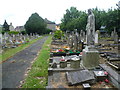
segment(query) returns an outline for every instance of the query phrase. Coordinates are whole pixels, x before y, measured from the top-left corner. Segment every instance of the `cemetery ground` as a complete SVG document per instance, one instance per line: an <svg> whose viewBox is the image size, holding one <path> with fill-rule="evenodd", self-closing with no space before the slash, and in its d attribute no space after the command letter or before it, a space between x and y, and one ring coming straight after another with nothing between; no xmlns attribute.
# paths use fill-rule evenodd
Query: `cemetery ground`
<svg viewBox="0 0 120 90"><path fill-rule="evenodd" d="M42 38L44 38L42 37L44 36L40 37L27 43L23 44L22 43L19 47L15 48L4 48L2 52L0 54L0 61L1 59L0 63L1 63L5 61L12 56L16 54L16 53L21 51L30 46L30 45L34 43L38 40Z"/></svg>
<svg viewBox="0 0 120 90"><path fill-rule="evenodd" d="M113 40L112 41L110 37L105 38L103 37L104 38L99 38L99 44L94 45L99 52L99 66L97 66L93 68L89 68L89 69L83 66L83 64L80 60L80 65L78 61L79 60L73 61L72 62L73 57L76 57L76 59L79 55L81 58L82 50L79 51L81 52L74 52L74 45L72 49L69 47L68 42L70 40L53 40L51 44L51 50L49 62L48 75L48 86L45 88L72 88L76 89L91 88L91 90L104 88L108 89L115 89L119 87L119 78L120 70L119 72L120 66L118 65L120 62L120 55L119 57L120 52L118 49L118 44L115 44ZM106 72L107 70L108 75L98 76L94 74L97 72ZM94 79L91 75L95 75L95 77ZM83 45L79 45L80 48ZM112 55L113 55L117 55L113 57ZM89 77L89 73L91 73L91 74ZM111 76L112 78L114 80L111 80ZM115 68L115 66L117 67L119 68ZM87 69L88 71L88 72L86 71ZM105 55L108 54L110 55ZM86 72L87 74L84 73ZM95 79L95 83L94 81ZM112 56L112 59L111 57ZM105 68L106 67L108 68Z"/></svg>
<svg viewBox="0 0 120 90"><path fill-rule="evenodd" d="M22 83L23 85L23 81L20 81L26 78L24 77L27 77L25 76L32 77L28 79L28 78L25 80L25 84L23 86L23 87L27 87L29 88L30 86L34 87L36 83L36 78L38 78L39 81L39 77L36 76L42 75L40 76L44 78L40 78L45 80L47 79L45 79L47 76L47 72L44 72L47 67L48 64L44 64L47 63L47 59L49 58L49 46L46 46L50 43L51 37L50 35L47 41L46 40L48 36L44 36L40 38L39 37L39 41L37 38L37 41L32 44L23 50L22 50L16 54L12 57L8 58L5 62L2 63L2 68L3 72L2 75L2 82L3 80L2 84L3 88L12 88L19 87L20 83ZM33 62L34 59L35 61L33 65L32 64L31 70L28 75L28 73L29 69L30 71L30 66ZM42 46L45 41L46 41L46 42L43 47ZM38 70L38 72L36 71L36 74L34 70ZM44 48L41 51L39 50L42 48ZM41 60L40 64L39 62L38 59L39 60ZM31 80L33 80L33 83L31 83ZM40 70L42 71L39 72L39 69ZM44 83L44 84L46 83L42 82L40 83ZM45 61L42 61L43 59ZM29 84L29 85L27 84L28 82ZM32 84L35 83L34 85ZM38 55L39 54L41 55Z"/></svg>
<svg viewBox="0 0 120 90"><path fill-rule="evenodd" d="M100 56L99 62L99 66L97 67L92 68L88 69L83 65L82 60L82 52L86 45L87 44L81 43L80 42L78 46L79 51L76 51L75 45L71 48L69 43L71 43L69 39L71 38L62 38L62 40L57 40L51 37L50 35L49 37L45 36L32 44L28 47L14 55L14 56L9 58L4 62L3 63L3 88L31 88L72 88L76 89L81 88L90 88L93 90L99 88L114 88L119 87L118 75L120 74L119 69L118 63L120 63L119 59L120 57L118 54L120 54L118 50L118 44L115 44L113 40L109 37L105 38L99 38L99 43L95 45L96 48L99 52L99 58ZM77 40L75 39L77 38L73 37L73 41ZM101 76L97 75L99 71L99 74L102 74ZM106 65L110 67L106 68ZM106 73L104 75L101 73ZM111 81L111 76L113 77ZM104 68L105 70L102 69ZM94 74L97 73L96 75Z"/></svg>

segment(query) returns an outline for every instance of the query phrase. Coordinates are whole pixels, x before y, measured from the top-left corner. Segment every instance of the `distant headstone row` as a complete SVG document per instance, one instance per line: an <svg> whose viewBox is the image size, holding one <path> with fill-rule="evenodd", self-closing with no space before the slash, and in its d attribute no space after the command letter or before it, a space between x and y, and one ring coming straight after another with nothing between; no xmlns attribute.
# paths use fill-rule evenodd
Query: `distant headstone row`
<svg viewBox="0 0 120 90"><path fill-rule="evenodd" d="M2 47L3 48L11 48L19 46L18 45L26 43L30 41L39 37L41 37L37 34L33 34L31 33L30 35L26 34L27 35L19 34L15 34L17 35L5 33L3 34L4 35L0 34L0 44Z"/></svg>

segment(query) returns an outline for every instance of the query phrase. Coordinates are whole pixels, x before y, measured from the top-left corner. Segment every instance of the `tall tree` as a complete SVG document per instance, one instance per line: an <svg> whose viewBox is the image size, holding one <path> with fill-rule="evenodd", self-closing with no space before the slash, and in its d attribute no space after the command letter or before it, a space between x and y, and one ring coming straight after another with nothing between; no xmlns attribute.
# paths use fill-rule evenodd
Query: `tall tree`
<svg viewBox="0 0 120 90"><path fill-rule="evenodd" d="M42 20L42 16L41 18L37 13L33 13L29 18L25 25L25 28L28 34L33 33L43 34L45 32L46 28L46 23L45 23L43 18Z"/></svg>
<svg viewBox="0 0 120 90"><path fill-rule="evenodd" d="M117 10L118 9L111 10L113 9L109 9L106 16L106 20L105 25L106 23L106 28L110 33L113 29L114 30L115 27L117 32L120 28L120 10L119 9Z"/></svg>
<svg viewBox="0 0 120 90"><path fill-rule="evenodd" d="M106 31L111 32L114 28L115 26L116 30L116 31L120 30L120 22L119 24L120 20L120 9L116 9L112 10L113 9L108 9L108 11L101 10L96 7L97 8L94 8L92 9L95 16L95 30L100 30L101 25L102 26L106 26L105 30L108 30ZM66 30L71 30L69 31L76 29L78 29L80 31L81 29L84 30L86 29L87 19L87 14L86 12L78 11L76 8L72 7L71 6L70 10L68 9L66 10L66 14L64 14L64 16L62 20L61 27L60 25L61 30L65 31Z"/></svg>
<svg viewBox="0 0 120 90"><path fill-rule="evenodd" d="M5 21L3 25L3 29L1 30L6 31L10 31L9 28L9 26L6 20Z"/></svg>
<svg viewBox="0 0 120 90"><path fill-rule="evenodd" d="M69 25L72 20L77 19L80 15L79 11L75 8L77 7L71 7L71 8L66 10L66 14L64 14L64 17L63 17L61 26L60 26L62 30L64 30L71 29L71 27L70 29L71 25Z"/></svg>

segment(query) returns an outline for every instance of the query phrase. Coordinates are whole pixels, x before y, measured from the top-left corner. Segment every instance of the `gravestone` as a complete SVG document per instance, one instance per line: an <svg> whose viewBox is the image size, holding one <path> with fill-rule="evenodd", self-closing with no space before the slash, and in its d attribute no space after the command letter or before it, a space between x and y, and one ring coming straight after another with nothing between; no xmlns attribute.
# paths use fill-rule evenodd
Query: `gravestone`
<svg viewBox="0 0 120 90"><path fill-rule="evenodd" d="M69 31L66 31L66 35L65 36L67 43L68 46L69 44Z"/></svg>
<svg viewBox="0 0 120 90"><path fill-rule="evenodd" d="M87 46L86 46L84 50L83 48L82 57L82 61L83 65L87 68L93 68L99 65L99 52L96 50L94 45L95 41L95 31L94 33L95 29L95 23L94 14L93 14L91 9L88 10L88 16L89 14L88 19L88 20L86 28L87 32L87 37L86 35L87 39Z"/></svg>
<svg viewBox="0 0 120 90"><path fill-rule="evenodd" d="M97 30L95 33L95 44L98 44L98 35L99 31Z"/></svg>
<svg viewBox="0 0 120 90"><path fill-rule="evenodd" d="M85 32L82 30L81 29L80 36L81 40L84 41L85 39Z"/></svg>
<svg viewBox="0 0 120 90"><path fill-rule="evenodd" d="M93 68L99 65L99 54L98 50L96 50L94 46L86 46L84 50L83 48L82 55L83 65L87 68Z"/></svg>
<svg viewBox="0 0 120 90"><path fill-rule="evenodd" d="M76 57L71 58L70 63L70 67L73 68L79 68L80 66L80 58L78 56L74 56Z"/></svg>
<svg viewBox="0 0 120 90"><path fill-rule="evenodd" d="M78 49L78 34L76 29L75 28L74 40L73 39L74 45L74 51L76 52Z"/></svg>
<svg viewBox="0 0 120 90"><path fill-rule="evenodd" d="M2 33L0 33L0 46L2 43Z"/></svg>
<svg viewBox="0 0 120 90"><path fill-rule="evenodd" d="M69 38L70 38L70 49L74 48L73 47L73 34L71 34ZM73 33L73 32L72 31L72 33Z"/></svg>
<svg viewBox="0 0 120 90"><path fill-rule="evenodd" d="M112 31L111 34L111 39L114 40L114 31Z"/></svg>
<svg viewBox="0 0 120 90"><path fill-rule="evenodd" d="M114 34L114 43L117 44L118 44L118 35L116 31Z"/></svg>
<svg viewBox="0 0 120 90"><path fill-rule="evenodd" d="M95 79L94 75L92 75L94 74L87 70L82 70L80 71L66 72L66 76L68 83L68 85L73 85L77 84L86 83L86 82L92 84L94 83Z"/></svg>

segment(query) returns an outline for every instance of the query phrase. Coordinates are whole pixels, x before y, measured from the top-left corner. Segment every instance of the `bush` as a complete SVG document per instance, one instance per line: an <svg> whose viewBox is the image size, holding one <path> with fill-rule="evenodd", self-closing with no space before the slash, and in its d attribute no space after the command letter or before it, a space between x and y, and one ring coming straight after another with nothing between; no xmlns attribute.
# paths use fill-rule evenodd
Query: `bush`
<svg viewBox="0 0 120 90"><path fill-rule="evenodd" d="M18 34L20 32L16 31L11 31L7 33L11 34Z"/></svg>
<svg viewBox="0 0 120 90"><path fill-rule="evenodd" d="M24 36L26 33L26 31L22 30L24 31L19 32L22 33Z"/></svg>
<svg viewBox="0 0 120 90"><path fill-rule="evenodd" d="M61 39L62 36L63 38L64 34L61 30L58 30L54 32L54 37L57 39Z"/></svg>
<svg viewBox="0 0 120 90"><path fill-rule="evenodd" d="M48 34L53 31L50 29L45 29L44 33L42 34Z"/></svg>

